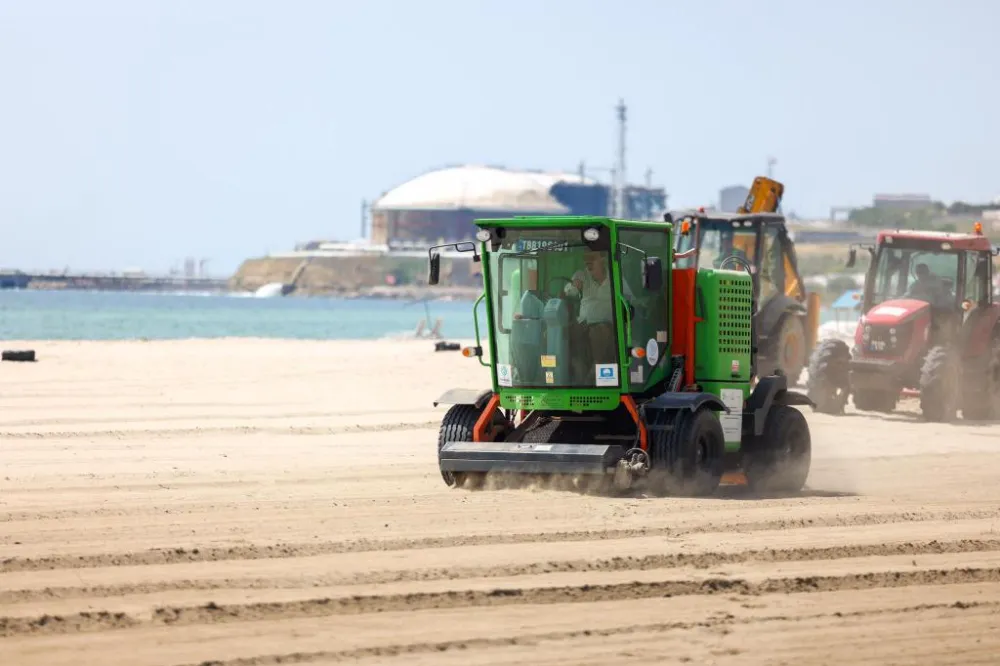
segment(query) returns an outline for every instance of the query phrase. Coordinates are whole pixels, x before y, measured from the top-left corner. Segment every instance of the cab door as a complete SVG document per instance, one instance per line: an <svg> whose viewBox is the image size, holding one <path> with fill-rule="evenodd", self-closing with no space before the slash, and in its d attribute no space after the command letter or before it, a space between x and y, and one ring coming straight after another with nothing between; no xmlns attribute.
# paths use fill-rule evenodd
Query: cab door
<svg viewBox="0 0 1000 666"><path fill-rule="evenodd" d="M626 358L630 358L629 377L630 392L641 392L663 378L670 371L670 338L671 314L669 310L671 282L668 277L670 269L670 234L664 233L664 229L621 226L618 231L620 283L621 292L632 313L628 321L632 349L643 349L641 357L637 358L629 353ZM664 270L664 284L662 289L655 291L646 290L643 285L643 264L646 258L659 258Z"/></svg>

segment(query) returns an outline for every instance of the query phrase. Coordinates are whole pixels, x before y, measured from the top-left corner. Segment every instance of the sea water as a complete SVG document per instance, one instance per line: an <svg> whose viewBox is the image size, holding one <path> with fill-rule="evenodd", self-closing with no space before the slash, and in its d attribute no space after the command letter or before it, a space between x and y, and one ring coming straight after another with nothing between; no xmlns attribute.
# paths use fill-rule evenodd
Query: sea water
<svg viewBox="0 0 1000 666"><path fill-rule="evenodd" d="M413 337L422 322L424 333L431 331L439 319L441 336L448 339L469 339L474 337L472 301L438 301L420 302L384 299L350 299L319 297L256 298L240 294L184 294L137 292L0 290L0 340L112 340L246 337L312 339L378 339L388 337Z"/></svg>
<svg viewBox="0 0 1000 666"><path fill-rule="evenodd" d="M116 340L245 337L311 339L371 339L413 337L420 326L426 335L440 320L439 331L442 338L453 340L474 339L473 301L411 301L387 299L348 299L328 297L294 297L257 298L243 294L190 294L82 291L0 290L0 340ZM479 306L480 332L485 337L485 303ZM830 323L823 327L832 333L833 315L824 311L821 321ZM854 329L852 321L842 323L846 331Z"/></svg>

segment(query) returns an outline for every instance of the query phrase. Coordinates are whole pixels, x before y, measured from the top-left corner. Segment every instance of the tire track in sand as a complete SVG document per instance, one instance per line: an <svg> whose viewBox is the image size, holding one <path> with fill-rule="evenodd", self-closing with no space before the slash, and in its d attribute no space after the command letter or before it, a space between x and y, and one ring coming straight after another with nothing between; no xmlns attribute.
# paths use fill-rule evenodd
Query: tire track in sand
<svg viewBox="0 0 1000 666"><path fill-rule="evenodd" d="M793 617L783 614L739 618L727 613L701 621L644 623L640 621L630 625L603 629L590 629L546 632L527 635L516 635L500 638L477 638L449 641L405 643L349 650L277 653L245 658L192 662L176 666L276 666L280 664L304 664L321 661L325 663L356 661L361 659L439 654L455 650L461 651L524 646L534 647L542 642L566 641L620 637L639 634L657 634L674 631L688 631L704 628L708 629L791 621L808 622L835 618L839 620L908 615L930 611L950 609L1000 609L1000 602L960 602L924 604L900 608L823 613L797 614Z"/></svg>
<svg viewBox="0 0 1000 666"><path fill-rule="evenodd" d="M135 552L39 557L12 557L0 560L0 573L65 569L73 569L236 560L304 557L331 554L402 551L465 546L484 546L525 543L559 543L596 540L613 540L637 537L679 537L692 534L767 531L820 527L833 528L939 521L995 519L998 513L993 509L952 511L948 510L869 513L699 525L681 528L671 527L632 528L554 532L494 533L432 537L385 539L362 539L324 542L216 547L191 547L164 548Z"/></svg>
<svg viewBox="0 0 1000 666"><path fill-rule="evenodd" d="M81 612L64 616L48 615L37 617L0 617L0 638L28 635L77 633L114 630L144 626L169 625L174 626L320 617L439 609L478 608L505 605L544 605L638 600L665 597L723 594L749 596L868 590L878 588L1000 582L1000 567L981 567L857 573L834 576L774 577L755 582L740 578L719 577L692 581L677 580L535 587L498 588L487 590L453 590L438 592L328 597L282 602L266 602L222 605L211 602L196 606L157 607L148 615L102 612Z"/></svg>
<svg viewBox="0 0 1000 666"><path fill-rule="evenodd" d="M0 438L7 440L40 440L63 439L100 438L104 437L121 439L142 436L157 438L188 437L227 434L252 435L260 434L283 435L337 435L436 429L440 426L440 421L423 421L417 422L321 427L323 426L227 426L184 428L117 429L82 431L36 431L20 432L0 431Z"/></svg>
<svg viewBox="0 0 1000 666"><path fill-rule="evenodd" d="M331 575L310 576L299 574L293 577L254 577L166 581L112 585L49 587L38 589L16 589L0 590L0 603L7 604L44 600L109 597L186 590L214 591L228 589L288 589L350 585L372 585L426 581L501 578L568 572L645 571L676 568L706 569L735 564L825 561L848 558L931 555L1000 551L1000 540L961 539L954 541L937 541L776 549L772 548L731 552L674 553L641 557L628 556L589 560L583 559L561 560L506 566L412 569L388 571L374 571L345 576Z"/></svg>

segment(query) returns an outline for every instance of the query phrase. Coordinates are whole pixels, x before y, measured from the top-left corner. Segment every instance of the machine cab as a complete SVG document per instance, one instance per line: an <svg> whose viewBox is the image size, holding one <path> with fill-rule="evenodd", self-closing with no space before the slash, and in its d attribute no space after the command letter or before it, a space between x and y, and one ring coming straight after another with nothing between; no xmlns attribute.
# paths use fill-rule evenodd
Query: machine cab
<svg viewBox="0 0 1000 666"><path fill-rule="evenodd" d="M751 214L747 215L699 213L678 218L675 222L677 263L677 268L719 268L727 257L736 256L749 264L757 282L758 300L763 303L779 293L798 301L804 300L806 292L797 270L790 239L787 234L782 216L769 214ZM740 270L741 266L730 260L725 268Z"/></svg>
<svg viewBox="0 0 1000 666"><path fill-rule="evenodd" d="M597 407L602 401L596 390L605 389L608 404L616 404L621 393L640 392L663 376L670 364L668 299L670 256L670 227L661 223L615 221L602 218L516 218L508 220L479 220L477 238L482 244L484 282L496 385L501 393L561 389L569 389L568 400L576 407Z"/></svg>
<svg viewBox="0 0 1000 666"><path fill-rule="evenodd" d="M873 256L864 296L863 311L867 313L881 305L888 305L892 301L915 301L925 303L936 316L959 315L965 320L974 309L992 304L992 249L985 240L965 235L955 236L926 232L918 234L881 234L875 248L871 249Z"/></svg>

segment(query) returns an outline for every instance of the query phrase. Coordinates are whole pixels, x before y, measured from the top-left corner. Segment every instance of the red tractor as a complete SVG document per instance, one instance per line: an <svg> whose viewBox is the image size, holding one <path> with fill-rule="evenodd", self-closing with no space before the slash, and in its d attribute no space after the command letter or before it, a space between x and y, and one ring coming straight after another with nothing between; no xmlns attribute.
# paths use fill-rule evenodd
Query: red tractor
<svg viewBox="0 0 1000 666"><path fill-rule="evenodd" d="M850 394L858 410L892 412L903 391L919 392L921 413L927 421L951 421L959 410L966 420L1000 419L1000 304L994 300L992 286L992 258L999 253L982 234L981 224L977 223L973 234L904 230L880 231L875 245L865 247L873 257L865 280L860 318L851 350L843 340L829 339L819 342L809 360L808 395L816 404L816 411L841 414ZM852 245L847 266L854 266L858 246Z"/></svg>

